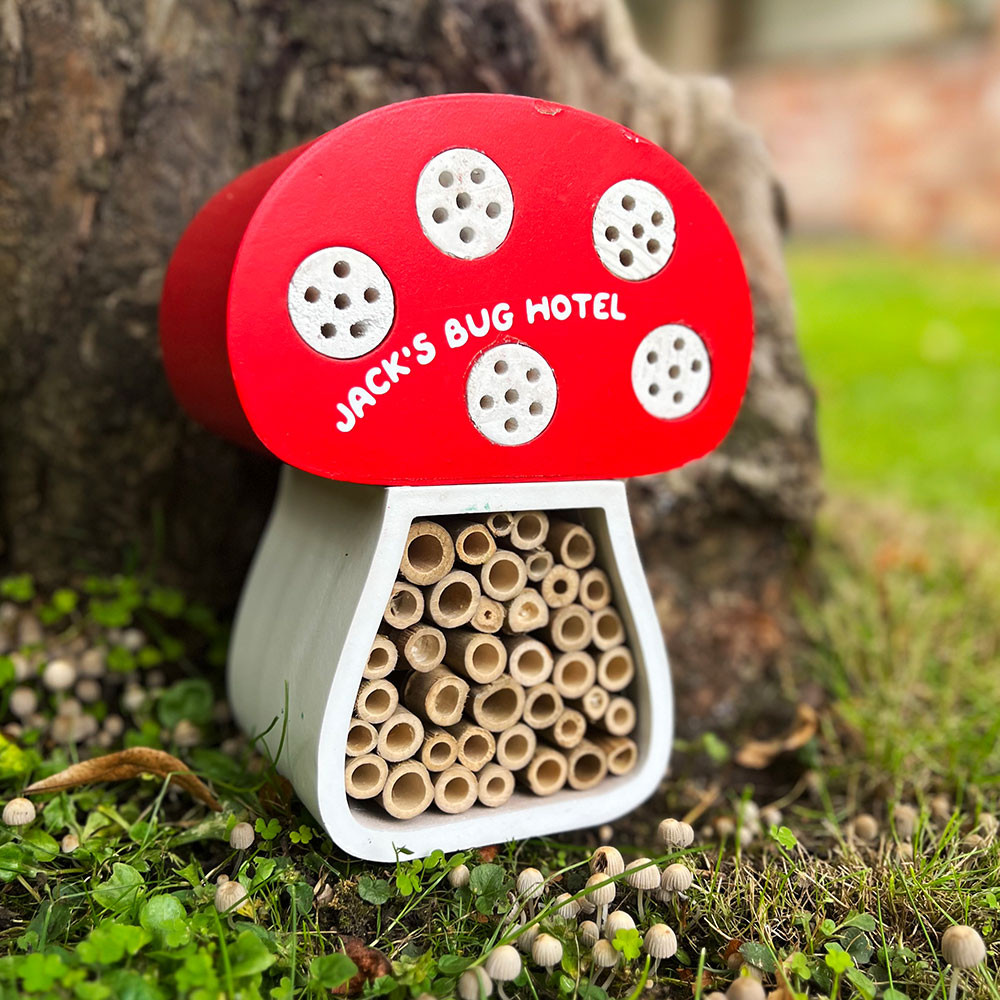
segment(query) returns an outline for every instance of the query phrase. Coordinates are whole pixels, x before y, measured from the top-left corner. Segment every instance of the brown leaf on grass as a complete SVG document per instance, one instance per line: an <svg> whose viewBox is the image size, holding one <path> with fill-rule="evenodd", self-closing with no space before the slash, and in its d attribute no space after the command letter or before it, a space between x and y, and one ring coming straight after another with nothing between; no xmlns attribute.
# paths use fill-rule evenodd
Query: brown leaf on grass
<svg viewBox="0 0 1000 1000"><path fill-rule="evenodd" d="M768 740L751 740L738 750L735 756L736 763L745 768L761 770L767 767L781 754L799 749L815 735L818 727L818 717L816 711L808 704L799 704L796 709L796 716L789 731L784 736Z"/></svg>
<svg viewBox="0 0 1000 1000"><path fill-rule="evenodd" d="M214 811L221 811L221 806L206 785L191 772L181 760L163 751L144 747L136 747L94 758L71 766L49 777L33 783L24 790L26 794L57 791L98 782L129 780L145 773L153 774L168 779Z"/></svg>
<svg viewBox="0 0 1000 1000"><path fill-rule="evenodd" d="M344 937L342 941L344 952L358 968L357 974L345 984L332 990L333 994L352 996L359 994L363 991L366 982L373 982L380 977L392 974L392 967L388 959L380 950L369 947L359 937Z"/></svg>
<svg viewBox="0 0 1000 1000"><path fill-rule="evenodd" d="M498 853L498 845L489 845L478 850L478 854L481 862L486 863L492 862L496 857Z"/></svg>

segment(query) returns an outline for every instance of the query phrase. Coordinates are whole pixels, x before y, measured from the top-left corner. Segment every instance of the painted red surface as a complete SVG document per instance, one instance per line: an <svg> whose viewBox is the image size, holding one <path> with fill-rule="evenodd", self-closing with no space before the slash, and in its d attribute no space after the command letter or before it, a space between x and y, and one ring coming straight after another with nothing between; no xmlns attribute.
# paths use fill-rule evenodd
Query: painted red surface
<svg viewBox="0 0 1000 1000"><path fill-rule="evenodd" d="M748 377L753 319L746 281L735 243L716 207L687 171L660 148L610 120L524 97L457 95L416 100L375 110L238 178L209 202L182 238L167 273L161 313L163 353L171 383L182 404L207 426L245 445L263 447L283 461L323 477L383 485L627 477L667 470L705 454L720 442L736 417ZM377 261L395 290L395 320L387 338L367 355L349 360L333 360L313 350L297 335L286 310L289 279L304 257L327 246L352 246ZM430 157L455 146L481 149L506 173L514 195L513 224L497 251L478 260L462 261L439 251L422 232L413 201L419 172ZM549 426L533 441L517 446L494 445L476 430L466 409L465 376L480 353L502 342L521 342L540 352L552 367L558 384L558 404ZM659 274L638 283L617 278L603 267L593 246L591 227L595 202L611 184L626 178L644 179L661 189L673 205L677 234L673 256ZM685 418L664 421L645 412L632 392L631 365L636 346L650 330L667 323L687 324L709 345L712 381L703 402ZM525 301L576 293L616 295L622 321L578 317L527 323ZM336 429L350 389L392 357L407 368L346 433ZM444 334L447 319L476 322L500 303L510 306L512 327L451 347ZM436 352L426 365L413 364L413 340L420 333Z"/></svg>

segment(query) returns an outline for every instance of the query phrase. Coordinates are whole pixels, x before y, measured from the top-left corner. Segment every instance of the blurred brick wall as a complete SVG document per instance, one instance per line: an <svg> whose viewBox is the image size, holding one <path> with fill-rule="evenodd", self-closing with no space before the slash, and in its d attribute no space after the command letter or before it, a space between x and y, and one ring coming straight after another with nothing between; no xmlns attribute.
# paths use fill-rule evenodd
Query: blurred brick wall
<svg viewBox="0 0 1000 1000"><path fill-rule="evenodd" d="M743 115L762 129L788 194L795 231L853 233L903 244L932 244L1000 252L1000 44L986 35L908 51L860 55L808 62L762 64L733 72L737 104Z"/></svg>

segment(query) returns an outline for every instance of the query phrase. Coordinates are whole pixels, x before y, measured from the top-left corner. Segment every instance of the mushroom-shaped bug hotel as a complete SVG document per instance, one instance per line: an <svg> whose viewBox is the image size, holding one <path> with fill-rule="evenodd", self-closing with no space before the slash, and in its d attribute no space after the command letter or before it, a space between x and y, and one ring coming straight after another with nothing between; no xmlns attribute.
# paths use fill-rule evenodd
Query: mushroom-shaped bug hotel
<svg viewBox="0 0 1000 1000"><path fill-rule="evenodd" d="M418 855L601 823L632 809L653 791L664 772L673 730L668 660L630 527L623 479L679 467L718 446L737 414L748 376L752 337L751 304L737 248L717 209L691 176L665 151L618 124L568 107L520 97L456 94L379 108L247 172L210 199L184 233L168 268L161 309L163 355L170 382L182 405L208 428L285 463L280 490L241 600L230 651L229 694L240 724L281 752L278 765L339 846L361 857L388 861L403 847ZM421 616L403 627L389 599L402 590Z"/></svg>

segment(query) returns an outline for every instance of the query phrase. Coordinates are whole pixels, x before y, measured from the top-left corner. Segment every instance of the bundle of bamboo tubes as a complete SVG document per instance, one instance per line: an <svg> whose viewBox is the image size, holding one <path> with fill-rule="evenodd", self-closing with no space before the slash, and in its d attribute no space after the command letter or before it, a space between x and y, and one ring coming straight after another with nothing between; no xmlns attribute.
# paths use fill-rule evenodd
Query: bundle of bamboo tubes
<svg viewBox="0 0 1000 1000"><path fill-rule="evenodd" d="M444 813L462 813L477 803L491 807L503 806L519 783L526 792L545 797L565 788L585 790L636 767L639 748L630 736L636 724L636 708L627 693L636 671L622 619L613 606L610 577L595 564L596 546L593 537L570 512L523 511L416 521L410 527L399 571L365 666L347 737L345 779L348 796L378 802L391 817L410 820L433 805Z"/></svg>

